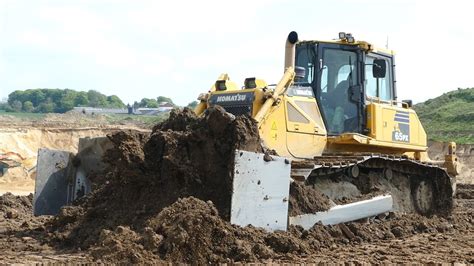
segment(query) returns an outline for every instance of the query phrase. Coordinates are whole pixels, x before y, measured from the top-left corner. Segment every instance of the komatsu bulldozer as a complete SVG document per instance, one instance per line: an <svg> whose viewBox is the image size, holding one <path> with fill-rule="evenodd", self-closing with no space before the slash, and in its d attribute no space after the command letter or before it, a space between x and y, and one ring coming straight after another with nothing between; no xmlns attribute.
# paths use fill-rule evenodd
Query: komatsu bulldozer
<svg viewBox="0 0 474 266"><path fill-rule="evenodd" d="M425 215L449 213L452 207L452 198L457 171L456 166L455 143L450 143L450 152L445 157L445 161L431 161L427 154L427 136L416 113L411 107L411 101L398 101L397 95L394 51L376 48L368 42L355 40L352 34L341 32L337 40L325 41L300 41L296 32L291 32L286 41L284 74L279 83L273 86L258 78L246 78L242 87L231 81L227 74L222 74L208 93L201 94L195 112L200 115L209 107L219 105L233 115L246 115L255 119L265 148L284 158L291 158L291 182L300 182L312 186L334 201L369 194L374 191L389 195L392 211L415 212ZM368 205L367 209L373 209L374 205ZM290 223L297 223L290 218Z"/></svg>
<svg viewBox="0 0 474 266"><path fill-rule="evenodd" d="M231 116L248 116L256 121L265 154L236 149L233 162L228 165L231 176L230 222L242 226L251 225L271 230L286 230L289 225L298 225L308 229L316 223L335 224L369 217L392 211L418 213L422 215L448 215L452 208L457 171L455 142L451 144L444 161L431 161L427 155L427 136L410 102L397 100L394 51L376 48L368 42L355 40L351 34L339 33L339 39L330 41L300 41L296 32L291 32L286 41L284 73L280 81L273 85L254 77L245 79L243 86L239 86L223 73L207 93L200 94L195 112L203 116L207 110L215 106ZM105 138L80 139L78 155L73 155L68 152L39 149L34 204L35 215L57 214L61 207L92 191L89 173L103 169L102 155L113 145ZM328 200L331 207L323 211L311 209L301 213L290 213L290 201L295 201L295 195L290 192L292 185L311 189L306 195L298 194L303 201L314 201L312 192L316 191Z"/></svg>

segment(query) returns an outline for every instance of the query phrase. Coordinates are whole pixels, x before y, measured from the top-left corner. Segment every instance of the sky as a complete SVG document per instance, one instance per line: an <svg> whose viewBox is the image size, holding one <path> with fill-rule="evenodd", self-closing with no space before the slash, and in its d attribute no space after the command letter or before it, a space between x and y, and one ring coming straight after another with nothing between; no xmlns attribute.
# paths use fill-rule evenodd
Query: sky
<svg viewBox="0 0 474 266"><path fill-rule="evenodd" d="M0 99L6 98L11 91L39 88L66 88L78 90L97 90L107 95L117 95L127 104L145 97L154 98L161 95L169 97L181 106L195 100L199 94L208 90L221 73L228 73L232 79L241 85L246 77L264 78L268 83L276 83L283 73L284 49L285 39L291 30L297 31L301 40L332 40L341 31L352 33L357 40L364 40L380 47L388 47L396 51L396 74L399 99L410 99L419 102L457 88L474 87L474 31L470 1L362 0L298 0L179 1L113 0L0 0Z"/></svg>

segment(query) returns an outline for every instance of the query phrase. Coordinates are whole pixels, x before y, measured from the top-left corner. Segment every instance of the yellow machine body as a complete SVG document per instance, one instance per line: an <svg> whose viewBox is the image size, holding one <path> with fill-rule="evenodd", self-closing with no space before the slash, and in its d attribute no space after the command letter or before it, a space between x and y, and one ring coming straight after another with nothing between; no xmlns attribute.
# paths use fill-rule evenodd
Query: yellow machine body
<svg viewBox="0 0 474 266"><path fill-rule="evenodd" d="M392 99L389 100L363 94L364 100L363 110L360 114L364 123L359 132L342 132L338 134L331 134L327 128L328 121L324 121L321 106L313 90L309 92L308 87L302 88L297 84L295 74L295 45L328 45L343 50L347 47L352 47L358 50L362 58L369 54L381 55L393 61L394 52L389 50L377 49L367 42L344 39L336 41L296 41L287 43L285 59L285 74L275 87L268 87L264 81L253 78L247 79L241 89L226 89L222 84L230 81L227 74L222 74L208 93L199 96L200 102L196 109L196 113L201 114L207 107L215 105L221 105L229 112L237 115L245 113L257 120L260 134L266 148L277 152L280 156L284 156L301 159L335 153L377 153L402 156L422 161L428 161L427 150L427 137L422 125L416 113L409 104ZM251 97L246 104L233 102L236 106L228 105L239 97ZM320 74L330 67L323 66L324 62L320 59ZM356 63L349 60L351 71ZM359 83L363 86L368 86L366 81ZM364 67L368 69L368 63L363 61ZM392 75L394 81L394 69L391 64ZM305 93L292 93L296 89ZM245 107L249 110L237 110Z"/></svg>

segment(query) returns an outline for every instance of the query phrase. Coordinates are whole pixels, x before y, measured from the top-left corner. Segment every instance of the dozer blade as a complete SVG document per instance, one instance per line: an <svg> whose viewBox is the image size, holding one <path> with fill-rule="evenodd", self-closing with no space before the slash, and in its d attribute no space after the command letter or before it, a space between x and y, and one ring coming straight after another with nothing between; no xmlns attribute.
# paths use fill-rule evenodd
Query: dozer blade
<svg viewBox="0 0 474 266"><path fill-rule="evenodd" d="M231 200L231 223L241 226L250 225L263 228L268 231L287 230L288 225L299 225L307 229L319 222L329 225L361 219L393 210L393 203L391 195L378 196L371 199L333 207L327 211L321 212L304 214L293 217L288 216L290 193L290 184L295 169L291 169L291 160L282 157L266 155L259 153L236 150L235 157L233 184L233 192Z"/></svg>
<svg viewBox="0 0 474 266"><path fill-rule="evenodd" d="M324 225L332 225L356 220L377 215L381 213L390 212L393 208L393 201L391 195L384 195L382 196L377 196L368 200L364 200L348 204L335 206L324 212L318 212L314 214L304 214L289 218L291 225L298 225L308 230L316 223L320 222Z"/></svg>
<svg viewBox="0 0 474 266"><path fill-rule="evenodd" d="M236 150L233 183L233 192L231 200L231 223L242 226L246 226L250 224L257 227L261 227L269 231L280 230L286 230L288 218L288 207L291 165L289 160L281 157L273 156L270 157L260 153L251 152Z"/></svg>

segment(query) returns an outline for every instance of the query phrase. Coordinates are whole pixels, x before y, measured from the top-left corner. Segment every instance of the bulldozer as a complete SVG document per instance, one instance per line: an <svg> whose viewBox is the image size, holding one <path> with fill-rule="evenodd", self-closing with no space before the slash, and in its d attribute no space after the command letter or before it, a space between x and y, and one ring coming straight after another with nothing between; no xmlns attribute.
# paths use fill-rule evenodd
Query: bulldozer
<svg viewBox="0 0 474 266"><path fill-rule="evenodd" d="M391 211L414 212L425 215L450 213L457 172L456 144L452 142L444 161L431 161L427 154L427 136L410 100L398 101L397 94L394 51L377 48L368 42L356 40L352 34L341 32L338 39L329 41L299 40L298 34L294 31L288 34L285 45L284 75L276 85L268 85L264 80L253 77L246 79L241 87L231 80L227 74L222 74L215 82L208 93L198 95L199 104L195 109L196 114L201 115L211 106L220 105L230 114L250 116L255 119L265 148L284 158L291 158L290 182L300 182L314 187L335 202L377 191L390 196L372 205L368 205L362 210L374 210L388 200ZM299 220L309 218L309 227L318 219L301 216ZM296 219L290 218L290 223L298 223Z"/></svg>
<svg viewBox="0 0 474 266"><path fill-rule="evenodd" d="M356 40L352 34L341 32L338 39L329 41L300 41L297 32L290 32L285 43L284 73L278 84L269 84L262 79L252 77L245 79L243 87L232 81L227 73L220 75L208 92L199 95L195 113L200 117L213 108L223 108L228 116L249 116L257 126L265 153L235 150L232 174L232 190L229 222L243 226L249 224L269 230L286 230L289 225L298 225L308 229L316 223L334 224L361 219L392 211L425 215L448 215L452 210L457 171L456 144L451 142L444 161L431 161L427 154L427 136L410 101L398 101L397 95L394 51L377 48L368 42ZM106 138L80 139L78 155L45 149L39 150L34 205L35 215L56 214L61 207L92 191L88 173L105 168L100 158L111 145ZM328 210L289 215L290 188L292 184L309 187L327 198L332 205Z"/></svg>

